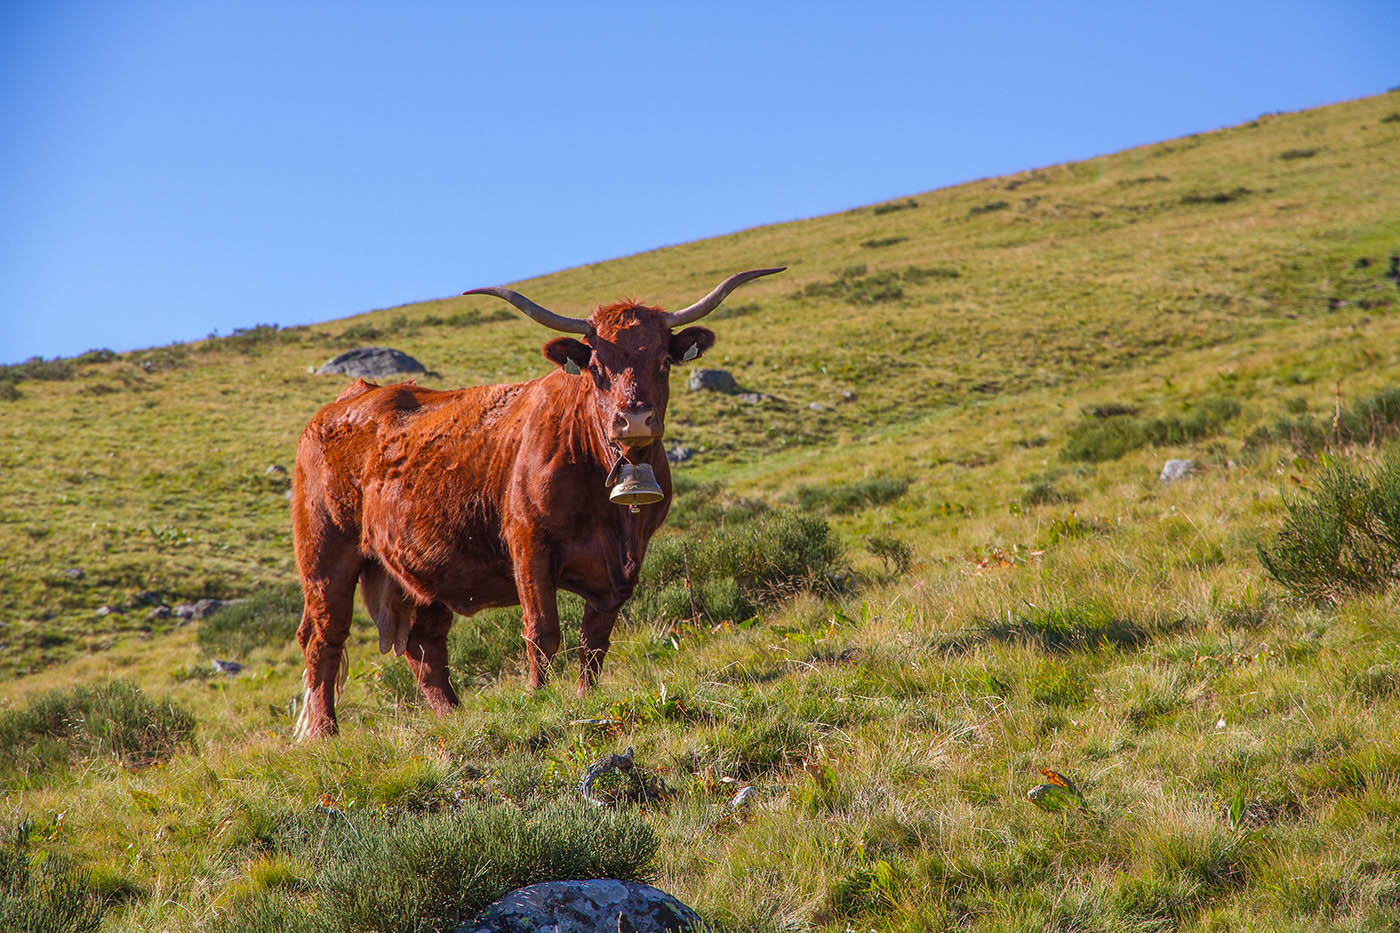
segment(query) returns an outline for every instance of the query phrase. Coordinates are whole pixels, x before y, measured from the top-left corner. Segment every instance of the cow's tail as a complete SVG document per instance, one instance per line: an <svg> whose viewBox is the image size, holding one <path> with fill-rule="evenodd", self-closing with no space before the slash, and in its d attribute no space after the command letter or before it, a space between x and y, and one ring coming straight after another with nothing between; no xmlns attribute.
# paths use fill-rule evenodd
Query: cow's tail
<svg viewBox="0 0 1400 933"><path fill-rule="evenodd" d="M294 726L293 739L299 742L304 740L310 735L311 721L310 711L311 699L310 669L305 669L304 674L304 688L299 713ZM348 650L342 647L340 662L332 691L332 703L338 698L348 677Z"/></svg>

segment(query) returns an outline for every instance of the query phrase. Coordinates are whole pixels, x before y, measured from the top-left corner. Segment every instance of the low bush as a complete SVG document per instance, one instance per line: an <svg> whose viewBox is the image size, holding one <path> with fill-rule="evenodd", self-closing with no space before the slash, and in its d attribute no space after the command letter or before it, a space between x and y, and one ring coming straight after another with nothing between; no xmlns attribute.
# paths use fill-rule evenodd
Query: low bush
<svg viewBox="0 0 1400 933"><path fill-rule="evenodd" d="M859 244L864 248L869 248L873 249L887 247L908 241L909 238L904 236L893 236L891 237L877 238L863 241Z"/></svg>
<svg viewBox="0 0 1400 933"><path fill-rule="evenodd" d="M1284 499L1286 514L1282 528L1272 543L1258 547L1260 560L1271 577L1298 596L1315 601L1336 603L1349 594L1380 591L1400 579L1400 449L1392 449L1377 466L1367 469L1342 460L1325 458L1322 468L1301 495Z"/></svg>
<svg viewBox="0 0 1400 933"><path fill-rule="evenodd" d="M1291 160L1311 158L1320 151L1316 148L1296 148L1283 151L1279 154L1279 158L1283 160Z"/></svg>
<svg viewBox="0 0 1400 933"><path fill-rule="evenodd" d="M102 923L105 907L103 898L91 888L88 878L63 857L50 853L34 854L29 843L31 823L23 820L0 845L0 930L28 933L96 933Z"/></svg>
<svg viewBox="0 0 1400 933"><path fill-rule="evenodd" d="M1294 417L1280 416L1273 424L1255 429L1246 440L1246 448L1254 449L1269 443L1280 443L1290 446L1301 455L1311 455L1328 447L1355 444L1375 444L1400 435L1400 388L1388 388L1359 400L1349 407L1337 409L1330 415L1318 419L1300 413Z"/></svg>
<svg viewBox="0 0 1400 933"><path fill-rule="evenodd" d="M872 213L877 216L909 209L917 208L919 205L917 201L912 198L908 198L903 201L879 205L873 208Z"/></svg>
<svg viewBox="0 0 1400 933"><path fill-rule="evenodd" d="M1241 186L1230 190L1210 193L1192 192L1181 197L1181 203L1189 205L1229 203L1243 198L1253 193L1251 189Z"/></svg>
<svg viewBox="0 0 1400 933"><path fill-rule="evenodd" d="M420 933L454 928L512 889L547 881L610 878L631 881L649 881L658 841L645 819L631 811L615 812L574 804L551 803L527 813L510 804L487 804L460 811L434 814L393 814L381 819L357 819L342 813L318 814L319 826L305 825L302 837L291 842L289 855L307 867L304 894L262 890L236 905L215 927L221 933Z"/></svg>
<svg viewBox="0 0 1400 933"><path fill-rule="evenodd" d="M906 573L911 567L913 555L912 548L904 541L889 535L873 535L866 538L866 545L872 555L880 559L883 563L887 574L893 575Z"/></svg>
<svg viewBox="0 0 1400 933"><path fill-rule="evenodd" d="M1067 461L1099 462L1116 459L1131 451L1147 446L1184 444L1217 433L1228 422L1239 416L1241 408L1237 401L1219 397L1204 399L1182 414L1144 420L1127 414L1085 418L1071 429L1062 456Z"/></svg>
<svg viewBox="0 0 1400 933"><path fill-rule="evenodd" d="M25 706L0 714L0 747L6 748L6 758L0 761L0 773L8 769L23 775L76 758L110 757L131 765L147 765L168 759L182 746L193 747L194 716L170 699L156 701L147 697L136 685L124 680L112 680L90 685L50 691L33 697Z"/></svg>
<svg viewBox="0 0 1400 933"><path fill-rule="evenodd" d="M748 520L714 527L698 538L673 534L653 539L644 563L638 590L624 610L630 617L670 623L699 615L713 623L748 619L761 607L803 590L840 590L846 573L840 562L842 548L824 519L786 507L760 513Z"/></svg>
<svg viewBox="0 0 1400 933"><path fill-rule="evenodd" d="M1001 200L996 200L972 207L968 212L969 217L975 216L1007 209L1011 206L1007 201Z"/></svg>
<svg viewBox="0 0 1400 933"><path fill-rule="evenodd" d="M205 656L229 659L245 659L258 647L285 645L291 643L299 626L303 608L302 595L299 583L267 585L247 598L221 609L201 622L196 638Z"/></svg>
<svg viewBox="0 0 1400 933"><path fill-rule="evenodd" d="M800 485L793 493L793 500L800 508L811 511L819 509L840 514L848 513L864 508L889 502L901 497L907 490L911 481L902 477L870 477L865 479L847 483L815 485Z"/></svg>
<svg viewBox="0 0 1400 933"><path fill-rule="evenodd" d="M48 360L36 356L16 364L0 365L0 381L15 382L26 380L57 381L67 380L75 377L76 369L72 360L59 358Z"/></svg>

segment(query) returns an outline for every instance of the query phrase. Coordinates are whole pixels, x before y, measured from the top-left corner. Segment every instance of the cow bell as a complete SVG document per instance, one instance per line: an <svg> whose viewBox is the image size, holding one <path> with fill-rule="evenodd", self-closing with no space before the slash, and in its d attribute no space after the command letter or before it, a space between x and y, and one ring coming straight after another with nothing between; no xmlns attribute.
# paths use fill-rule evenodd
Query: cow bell
<svg viewBox="0 0 1400 933"><path fill-rule="evenodd" d="M657 482L651 465L647 463L634 465L623 462L619 464L617 482L612 487L609 498L613 503L628 506L630 511L634 513L639 511L639 506L652 504L664 499L664 493Z"/></svg>

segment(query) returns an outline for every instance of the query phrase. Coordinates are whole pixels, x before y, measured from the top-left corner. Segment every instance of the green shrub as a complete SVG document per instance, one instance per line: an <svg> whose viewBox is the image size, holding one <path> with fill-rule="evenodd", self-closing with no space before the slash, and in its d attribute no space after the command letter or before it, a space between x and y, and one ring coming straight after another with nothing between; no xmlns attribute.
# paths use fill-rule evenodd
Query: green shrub
<svg viewBox="0 0 1400 933"><path fill-rule="evenodd" d="M1243 198L1253 193L1251 189L1241 186L1230 190L1210 193L1192 192L1181 197L1181 203L1190 205L1207 204L1219 204L1232 202Z"/></svg>
<svg viewBox="0 0 1400 933"><path fill-rule="evenodd" d="M197 639L201 649L206 656L245 660L258 647L286 645L294 639L300 623L303 607L300 585L295 583L264 586L246 599L223 608L200 622Z"/></svg>
<svg viewBox="0 0 1400 933"><path fill-rule="evenodd" d="M669 622L690 618L693 610L711 622L740 621L749 618L762 606L803 590L840 588L845 575L839 564L842 549L824 519L786 507L759 514L746 521L709 528L702 538L669 534L653 539L643 565L640 586L625 610L630 617Z"/></svg>
<svg viewBox="0 0 1400 933"><path fill-rule="evenodd" d="M1246 448L1256 448L1272 442L1286 444L1302 455L1310 455L1331 446L1355 444L1375 444L1400 435L1400 388L1388 388L1359 400L1352 405L1320 418L1312 418L1303 413L1291 418L1282 415L1270 426L1263 426L1252 432L1246 440ZM1289 405L1290 412L1297 406Z"/></svg>
<svg viewBox="0 0 1400 933"><path fill-rule="evenodd" d="M820 509L835 513L842 514L895 500L906 492L911 482L908 478L896 477L870 477L855 482L818 485L801 485L793 492L793 499L800 508L810 511Z"/></svg>
<svg viewBox="0 0 1400 933"><path fill-rule="evenodd" d="M901 202L897 202L879 205L873 208L872 213L877 216L909 209L917 208L920 204L911 197Z"/></svg>
<svg viewBox="0 0 1400 933"><path fill-rule="evenodd" d="M905 574L911 566L913 553L911 547L905 542L890 535L873 535L866 538L866 544L872 555L878 558L884 563L887 574Z"/></svg>
<svg viewBox="0 0 1400 933"><path fill-rule="evenodd" d="M29 842L31 824L24 820L0 846L0 930L28 933L97 933L105 911L104 899L91 888L87 876L73 867L67 859L51 853L43 853L38 859L31 853Z"/></svg>
<svg viewBox="0 0 1400 933"><path fill-rule="evenodd" d="M1183 414L1151 419L1142 419L1127 414L1085 418L1071 429L1062 456L1065 460L1099 462L1116 459L1133 450L1152 445L1180 445L1217 433L1224 425L1242 412L1239 403L1234 400L1216 397L1204 399Z"/></svg>
<svg viewBox="0 0 1400 933"><path fill-rule="evenodd" d="M263 891L236 906L215 928L223 933L359 933L419 933L448 929L467 920L508 891L544 881L601 878L649 881L657 846L656 837L644 819L631 811L615 812L575 804L551 803L529 813L507 804L491 804L454 812L431 814L397 814L385 819L359 819L339 815L321 827L305 826L303 836L290 844L297 861L309 866L306 881L310 890L301 896Z"/></svg>
<svg viewBox="0 0 1400 933"><path fill-rule="evenodd" d="M168 699L159 702L149 699L137 686L125 680L112 680L90 685L50 691L33 697L24 707L0 713L0 747L5 748L7 760L0 760L0 772L12 770L20 774L42 769L76 756L86 758L108 756L132 765L146 765L170 758L182 746L193 747L195 720L187 710Z"/></svg>
<svg viewBox="0 0 1400 933"><path fill-rule="evenodd" d="M23 393L18 388L13 380L9 379L0 379L0 401L16 401L23 397Z"/></svg>
<svg viewBox="0 0 1400 933"><path fill-rule="evenodd" d="M1286 512L1283 526L1271 545L1259 545L1259 558L1272 578L1296 594L1310 600L1336 603L1349 594L1383 590L1400 577L1400 450L1392 449L1377 467L1368 470L1344 461L1327 458L1310 486L1299 496L1283 500Z"/></svg>
<svg viewBox="0 0 1400 933"><path fill-rule="evenodd" d="M891 237L878 238L862 241L860 245L864 248L881 248L895 245L899 243L905 242L910 238L903 236L893 236Z"/></svg>
<svg viewBox="0 0 1400 933"><path fill-rule="evenodd" d="M1311 158L1320 151L1316 148L1296 148L1283 151L1279 154L1279 158L1283 160L1291 160Z"/></svg>
<svg viewBox="0 0 1400 933"><path fill-rule="evenodd" d="M998 211L1007 209L1011 206L1006 200L996 200L972 207L968 212L969 217Z"/></svg>
<svg viewBox="0 0 1400 933"><path fill-rule="evenodd" d="M0 381L18 382L27 379L47 381L59 381L71 379L76 375L76 369L72 360L57 358L45 360L37 355L20 363L0 366Z"/></svg>

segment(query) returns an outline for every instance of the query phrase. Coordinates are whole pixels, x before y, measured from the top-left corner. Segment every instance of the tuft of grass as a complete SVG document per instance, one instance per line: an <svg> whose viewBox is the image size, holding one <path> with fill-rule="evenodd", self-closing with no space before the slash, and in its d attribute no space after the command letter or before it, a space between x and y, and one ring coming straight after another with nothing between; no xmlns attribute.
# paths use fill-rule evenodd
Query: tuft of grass
<svg viewBox="0 0 1400 933"><path fill-rule="evenodd" d="M1100 462L1116 459L1131 451L1147 446L1184 444L1217 433L1228 422L1239 416L1242 410L1240 404L1232 399L1213 397L1202 400L1183 414L1150 419L1143 419L1128 415L1102 415L1085 419L1072 428L1061 455L1064 459L1073 461Z"/></svg>
<svg viewBox="0 0 1400 933"><path fill-rule="evenodd" d="M822 519L787 507L760 514L747 521L715 527L698 540L678 535L660 536L652 542L644 563L638 591L624 609L629 617L671 622L693 618L697 614L714 623L725 621L739 622L750 618L759 608L796 593L814 590L836 591L844 587L847 573L840 563L843 549L828 523Z"/></svg>
<svg viewBox="0 0 1400 933"><path fill-rule="evenodd" d="M0 929L21 933L97 933L107 908L103 897L91 887L88 877L67 859L57 854L34 852L31 846L32 821L21 820L0 845Z"/></svg>
<svg viewBox="0 0 1400 933"><path fill-rule="evenodd" d="M1240 200L1252 194L1252 190L1243 186L1238 186L1227 191L1209 192L1191 192L1181 197L1181 203L1189 205L1212 204L1223 204Z"/></svg>
<svg viewBox="0 0 1400 933"><path fill-rule="evenodd" d="M1345 460L1327 457L1311 484L1300 495L1284 499L1286 514L1283 526L1271 544L1261 544L1257 553L1269 576L1294 593L1308 600L1336 603L1350 594L1381 591L1400 579L1400 448L1392 448L1377 466L1367 469Z"/></svg>
<svg viewBox="0 0 1400 933"><path fill-rule="evenodd" d="M1293 160L1310 158L1316 155L1320 150L1317 148L1296 148L1283 151L1279 155L1280 160Z"/></svg>
<svg viewBox="0 0 1400 933"><path fill-rule="evenodd" d="M869 477L864 479L851 482L819 485L805 484L798 486L793 495L793 501L801 508L807 510L823 510L838 514L843 514L894 501L904 495L911 483L910 479L902 477Z"/></svg>
<svg viewBox="0 0 1400 933"><path fill-rule="evenodd" d="M355 821L340 811L301 822L302 834L290 844L288 855L304 867L305 893L263 888L245 899L215 925L219 933L361 933L419 933L448 929L471 918L500 896L517 888L546 881L609 878L628 881L649 881L658 846L656 836L641 815L601 810L579 804L550 803L528 813L508 804L494 803L438 814L401 814Z"/></svg>
<svg viewBox="0 0 1400 933"><path fill-rule="evenodd" d="M968 212L969 217L985 214L1008 209L1010 206L1009 202L1002 200L997 200L971 207Z"/></svg>
<svg viewBox="0 0 1400 933"><path fill-rule="evenodd" d="M285 646L293 640L300 622L303 609L302 594L299 583L266 585L245 599L224 607L200 622L197 641L205 656L244 660L259 648Z"/></svg>
<svg viewBox="0 0 1400 933"><path fill-rule="evenodd" d="M194 716L172 700L155 701L147 697L139 688L127 680L112 680L68 689L57 689L34 696L22 707L0 714L0 746L8 751L7 761L0 763L0 775L7 771L22 774L40 771L73 758L111 757L131 766L149 765L170 758L180 747L193 747Z"/></svg>
<svg viewBox="0 0 1400 933"><path fill-rule="evenodd" d="M878 205L873 208L872 212L875 216L879 216L900 211L917 208L919 204L914 198L908 198L902 201Z"/></svg>
<svg viewBox="0 0 1400 933"><path fill-rule="evenodd" d="M1257 448L1271 442L1287 444L1301 455L1311 455L1328 447L1356 444L1375 444L1400 435L1400 387L1391 387L1362 398L1346 408L1337 407L1330 416L1315 418L1296 412L1296 404L1285 405L1295 417L1280 416L1271 426L1260 426L1246 438L1245 448Z"/></svg>

